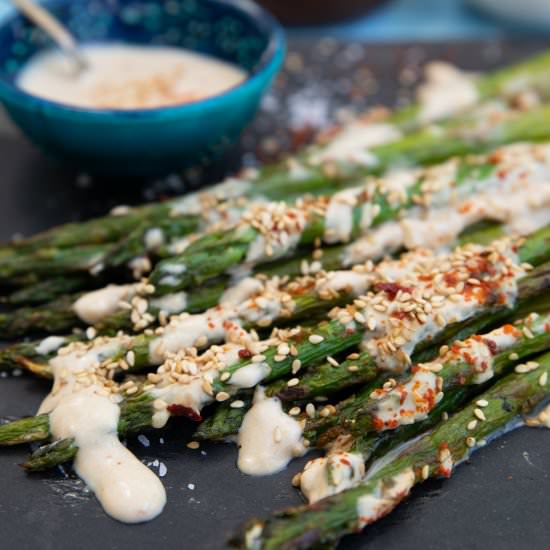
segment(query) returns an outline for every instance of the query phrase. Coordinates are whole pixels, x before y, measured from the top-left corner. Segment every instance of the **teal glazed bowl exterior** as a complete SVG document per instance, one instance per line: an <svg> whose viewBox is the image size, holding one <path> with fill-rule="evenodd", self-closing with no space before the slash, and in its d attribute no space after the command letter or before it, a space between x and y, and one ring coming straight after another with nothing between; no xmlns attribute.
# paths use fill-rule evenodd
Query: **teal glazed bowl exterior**
<svg viewBox="0 0 550 550"><path fill-rule="evenodd" d="M234 141L256 112L260 101L280 68L285 55L285 38L281 27L267 12L248 0L51 0L44 3L74 34L82 44L110 42L172 46L185 48L236 64L248 71L248 78L240 84L223 93L198 101L170 107L134 110L114 110L86 109L65 105L30 95L16 86L19 71L33 55L54 45L45 34L18 14L0 21L0 100L13 120L26 135L46 153L93 173L132 176L160 175L219 156Z"/></svg>

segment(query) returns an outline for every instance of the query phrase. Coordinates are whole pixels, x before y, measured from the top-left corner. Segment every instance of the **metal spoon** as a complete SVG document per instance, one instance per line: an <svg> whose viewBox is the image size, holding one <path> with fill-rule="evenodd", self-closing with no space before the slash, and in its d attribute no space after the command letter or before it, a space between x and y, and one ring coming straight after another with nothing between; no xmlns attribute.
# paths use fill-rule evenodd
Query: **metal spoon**
<svg viewBox="0 0 550 550"><path fill-rule="evenodd" d="M73 62L77 73L79 73L88 67L88 63L78 48L78 44L75 38L61 22L47 10L32 0L12 0L12 3L26 16L34 23L49 35L56 43L70 58Z"/></svg>

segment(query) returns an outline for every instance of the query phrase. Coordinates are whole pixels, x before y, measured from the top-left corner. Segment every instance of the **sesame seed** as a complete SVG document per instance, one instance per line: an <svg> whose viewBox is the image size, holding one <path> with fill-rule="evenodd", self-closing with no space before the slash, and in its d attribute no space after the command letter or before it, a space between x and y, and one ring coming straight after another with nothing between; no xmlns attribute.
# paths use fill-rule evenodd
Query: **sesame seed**
<svg viewBox="0 0 550 550"><path fill-rule="evenodd" d="M475 419L473 420L471 420L467 425L467 429L470 430L474 430L476 427L478 423L479 422Z"/></svg>
<svg viewBox="0 0 550 550"><path fill-rule="evenodd" d="M86 338L87 336L88 340L92 340L97 336L97 332L95 328L93 327L88 327L86 331Z"/></svg>
<svg viewBox="0 0 550 550"><path fill-rule="evenodd" d="M334 357L328 356L326 357L327 361L334 367L338 367L339 365L338 361L333 358Z"/></svg>
<svg viewBox="0 0 550 550"><path fill-rule="evenodd" d="M215 397L216 401L221 402L225 401L230 398L230 397L229 393L222 391L220 392L218 392Z"/></svg>
<svg viewBox="0 0 550 550"><path fill-rule="evenodd" d="M259 354L252 356L252 362L256 363L260 363L265 361L266 358L265 355Z"/></svg>
<svg viewBox="0 0 550 550"><path fill-rule="evenodd" d="M486 445L487 445L487 441L484 439L480 439L477 443L478 447L482 447Z"/></svg>
<svg viewBox="0 0 550 550"><path fill-rule="evenodd" d="M129 366L134 367L135 363L135 355L134 351L130 350L131 351L128 351L125 357L126 360L129 365Z"/></svg>
<svg viewBox="0 0 550 550"><path fill-rule="evenodd" d="M231 373L227 371L225 372L224 372L220 375L220 379L222 382L226 381L231 377Z"/></svg>
<svg viewBox="0 0 550 550"><path fill-rule="evenodd" d="M300 381L299 380L298 378L293 378L289 380L288 379L287 385L288 387L292 387L298 385Z"/></svg>
<svg viewBox="0 0 550 550"><path fill-rule="evenodd" d="M300 370L301 366L301 362L299 359L295 359L292 363L292 374L295 374Z"/></svg>
<svg viewBox="0 0 550 550"><path fill-rule="evenodd" d="M476 405L483 408L488 406L489 404L490 403L486 400L484 399L480 399L476 401Z"/></svg>
<svg viewBox="0 0 550 550"><path fill-rule="evenodd" d="M126 391L127 394L130 395L137 393L138 389L137 386L133 386L135 387L131 387L128 389Z"/></svg>
<svg viewBox="0 0 550 550"><path fill-rule="evenodd" d="M516 353L514 352L509 354L508 358L513 361L519 359L519 355Z"/></svg>
<svg viewBox="0 0 550 550"><path fill-rule="evenodd" d="M291 416L295 416L299 415L301 411L300 407L296 406L294 407L292 407L289 411L289 415Z"/></svg>
<svg viewBox="0 0 550 550"><path fill-rule="evenodd" d="M470 448L474 447L476 444L476 440L474 437L470 436L466 438L466 445Z"/></svg>
<svg viewBox="0 0 550 550"><path fill-rule="evenodd" d="M448 412L444 411L442 414L442 419L443 421L447 421L449 419L449 415Z"/></svg>
<svg viewBox="0 0 550 550"><path fill-rule="evenodd" d="M480 408L476 408L475 410L474 408L474 414L479 420L484 421L486 420L486 417L484 413Z"/></svg>
<svg viewBox="0 0 550 550"><path fill-rule="evenodd" d="M192 441L186 444L187 448L195 450L200 448L200 443L196 441Z"/></svg>
<svg viewBox="0 0 550 550"><path fill-rule="evenodd" d="M428 479L430 471L429 465L427 464L423 466L421 471L422 477L423 481L424 480Z"/></svg>
<svg viewBox="0 0 550 550"><path fill-rule="evenodd" d="M315 416L315 407L312 403L308 403L306 406L306 413L310 418L314 418Z"/></svg>
<svg viewBox="0 0 550 550"><path fill-rule="evenodd" d="M275 443L278 443L282 441L282 434L281 430L279 426L276 426L273 432L273 439Z"/></svg>
<svg viewBox="0 0 550 550"><path fill-rule="evenodd" d="M281 362L285 360L287 356L283 355L276 354L274 357L274 361L277 362Z"/></svg>
<svg viewBox="0 0 550 550"><path fill-rule="evenodd" d="M349 365L347 368L348 371L351 372L355 372L359 371L359 367L356 365Z"/></svg>
<svg viewBox="0 0 550 550"><path fill-rule="evenodd" d="M534 335L528 327L524 326L522 330L523 334L529 339L533 339L534 337Z"/></svg>
<svg viewBox="0 0 550 550"><path fill-rule="evenodd" d="M245 404L244 401L240 400L236 400L232 402L231 401L230 407L236 409L243 408Z"/></svg>
<svg viewBox="0 0 550 550"><path fill-rule="evenodd" d="M308 339L311 344L317 344L321 343L324 339L324 337L320 335L315 334L311 334Z"/></svg>
<svg viewBox="0 0 550 550"><path fill-rule="evenodd" d="M540 376L538 381L540 386L544 386L547 384L548 378L548 374L547 372L543 372Z"/></svg>

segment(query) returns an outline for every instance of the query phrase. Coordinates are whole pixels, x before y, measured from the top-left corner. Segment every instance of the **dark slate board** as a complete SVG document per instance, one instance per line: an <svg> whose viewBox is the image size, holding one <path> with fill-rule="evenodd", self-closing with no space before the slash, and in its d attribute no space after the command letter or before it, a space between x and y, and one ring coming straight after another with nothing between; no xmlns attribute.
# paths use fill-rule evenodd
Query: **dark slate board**
<svg viewBox="0 0 550 550"><path fill-rule="evenodd" d="M60 470L48 474L28 476L16 465L24 459L27 448L0 451L0 549L74 550L160 548L164 549L222 549L228 532L249 517L301 502L298 494L290 487L290 479L306 459L295 462L285 472L269 478L252 478L241 475L235 467L236 449L228 445L205 445L200 452L185 448L191 429L185 422L178 422L166 434L149 434L150 448L132 438L127 444L144 462L166 465L167 508L161 518L141 526L126 526L108 518L80 481ZM366 531L362 537L349 537L340 547L394 550L428 550L483 549L494 546L502 550L549 548L550 431L524 429L508 435L477 454L472 462L461 467L449 481L427 483L392 515ZM241 139L245 162L271 159L309 136L307 126L325 122L344 105L357 109L380 102L388 104L406 100L422 62L435 58L447 59L474 71L512 61L547 46L543 43L478 43L418 45L372 45L338 44L326 39L319 43L293 42L287 67L254 123ZM237 147L224 161L209 169L153 183L96 181L53 164L24 142L5 121L0 124L0 240L18 233L28 234L60 222L88 217L105 211L109 206L178 193L237 167L240 157ZM0 379L0 416L33 414L49 385L25 375Z"/></svg>

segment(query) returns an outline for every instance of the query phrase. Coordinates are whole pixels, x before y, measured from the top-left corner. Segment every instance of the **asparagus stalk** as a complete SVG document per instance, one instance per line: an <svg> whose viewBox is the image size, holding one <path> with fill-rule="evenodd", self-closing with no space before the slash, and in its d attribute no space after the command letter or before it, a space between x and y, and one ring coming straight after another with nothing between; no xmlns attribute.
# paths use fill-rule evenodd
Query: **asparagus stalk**
<svg viewBox="0 0 550 550"><path fill-rule="evenodd" d="M309 441L323 446L343 434L365 436L370 433L392 430L424 420L436 406L441 398L449 392L477 386L505 373L516 363L535 354L548 350L550 346L550 333L548 326L550 315L531 316L520 325L505 325L481 337L472 337L459 344L453 344L450 350L443 349L439 357L429 363L420 364L411 370L412 374L403 377L396 382L383 375L373 384L369 384L358 395L343 402L336 407L333 415L312 420L307 423L304 434ZM408 399L414 393L418 398L411 408ZM404 404L396 407L402 398ZM500 346L498 340L505 340Z"/></svg>
<svg viewBox="0 0 550 550"><path fill-rule="evenodd" d="M430 187L424 183L429 177L430 171L418 173L416 182L402 188L402 195L399 199L395 190L383 180L373 180L364 187L359 187L334 200L342 201L346 210L340 214L350 220L350 227L340 233L330 226L329 215L332 203L327 196L311 203L301 201L292 206L286 206L271 204L259 206L247 212L243 220L231 229L208 234L197 240L180 255L160 262L153 271L151 278L158 294L171 293L203 282L209 278L220 275L242 262L252 267L292 254L297 246L310 246L315 242L324 239L332 243L345 241L367 230L396 217L415 205L449 200L448 195L443 198L429 191ZM472 192L499 179L498 161L489 156L466 160L456 165L452 160L449 168L454 171L454 176L438 184L446 187L458 186ZM367 206L372 213L366 224L364 213ZM415 171L410 173L414 181Z"/></svg>
<svg viewBox="0 0 550 550"><path fill-rule="evenodd" d="M449 476L453 467L467 459L475 449L485 444L487 440L498 435L520 415L529 413L538 404L547 399L550 393L548 375L550 371L550 353L536 358L537 368L526 373L508 375L460 412L409 446L377 471L360 482L357 486L309 506L302 506L286 510L267 520L251 520L232 541L236 547L266 550L284 548L310 548L325 544L333 544L346 534L355 532L390 512L402 500L408 495L412 487L430 477ZM484 420L478 422L470 429L471 421L477 418L481 402L484 406L482 412Z"/></svg>
<svg viewBox="0 0 550 550"><path fill-rule="evenodd" d="M390 398L380 401L383 396L382 385L388 381L388 374L380 372L368 352L352 353L350 357L339 364L327 362L309 369L301 377L298 385L288 387L286 380L278 380L265 387L265 394L269 397L276 396L291 407L297 402L304 402L319 396L332 396L350 387L366 384L360 393L345 400L334 407L331 415L310 419L307 415L303 415L305 421L304 436L312 445L325 446L341 435L352 436L357 439L370 439L370 434L390 427L377 425L377 411L397 395L398 391L409 387L416 378L410 375L401 377ZM509 336L511 344L497 353L496 343L494 357L489 356L495 376L499 376L517 361L550 348L550 334L547 328L550 322L550 315L546 313L539 315L532 313L519 325L506 325L482 336L475 336L452 346L454 351L459 346L476 347L479 339L488 340ZM203 421L194 433L194 438L198 440L225 440L238 432L243 419L252 402L252 393L248 391L238 395L244 406L235 410L230 403L222 403L211 416ZM466 362L463 357L445 347L441 348L441 356L422 367L422 371L436 365L441 386L439 390L445 395L450 391L478 385L475 369L478 365ZM430 408L439 405L434 401L427 400L422 404L425 410L417 421L422 423L423 417L430 412ZM391 430L398 429L403 423L392 418ZM469 357L475 358L473 351ZM521 332L527 326L526 333ZM448 410L444 407L438 411Z"/></svg>

